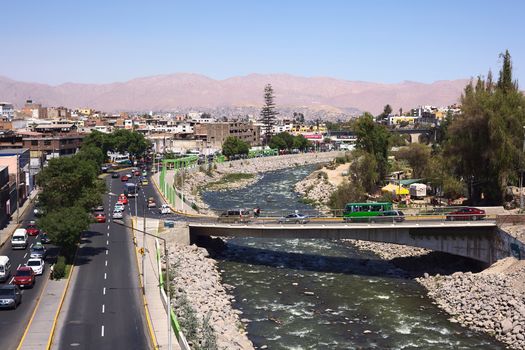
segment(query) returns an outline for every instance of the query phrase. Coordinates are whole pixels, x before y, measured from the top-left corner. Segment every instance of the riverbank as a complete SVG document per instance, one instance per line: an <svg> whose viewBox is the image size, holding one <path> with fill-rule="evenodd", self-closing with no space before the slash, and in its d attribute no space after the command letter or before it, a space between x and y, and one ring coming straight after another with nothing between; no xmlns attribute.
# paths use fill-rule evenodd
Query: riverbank
<svg viewBox="0 0 525 350"><path fill-rule="evenodd" d="M383 243L347 240L347 243L353 245L359 249L372 252L382 258L389 261L404 272L408 278L413 278L427 289L428 295L436 305L451 315L450 321L456 323L473 330L486 333L494 337L513 349L525 349L525 261L519 261L513 258L503 259L483 271L476 263L460 257L454 257L443 253L439 253L424 249ZM520 234L525 230L516 228L516 235Z"/></svg>
<svg viewBox="0 0 525 350"><path fill-rule="evenodd" d="M334 158L340 155L340 152L322 152L320 153L310 153L248 159L229 162L219 164L210 171L195 171L187 173L184 179L183 187L183 191L187 200L196 204L199 208L199 212L208 214L211 213L207 204L201 199L201 191L222 191L243 188L255 183L260 179L262 173L294 167L306 165L331 162ZM252 178L240 178L236 181L221 181L227 176L231 174L252 174ZM214 187L214 183L219 185Z"/></svg>
<svg viewBox="0 0 525 350"><path fill-rule="evenodd" d="M234 350L251 350L255 348L247 336L244 327L239 318L241 312L233 308L231 303L235 301L225 288L234 288L222 284L216 261L210 258L206 249L194 245L188 246L172 244L170 248L170 259L174 262L171 270L176 272L171 276L175 288L173 305L184 333L189 342L198 343L200 349L215 350L223 349Z"/></svg>

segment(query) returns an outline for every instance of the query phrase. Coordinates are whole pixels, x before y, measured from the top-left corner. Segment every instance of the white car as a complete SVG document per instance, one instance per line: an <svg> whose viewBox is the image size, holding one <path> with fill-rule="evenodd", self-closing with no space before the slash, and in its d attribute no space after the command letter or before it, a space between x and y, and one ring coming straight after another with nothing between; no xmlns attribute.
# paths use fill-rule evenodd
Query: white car
<svg viewBox="0 0 525 350"><path fill-rule="evenodd" d="M171 209L167 204L163 204L160 209L160 214L169 214L171 213Z"/></svg>
<svg viewBox="0 0 525 350"><path fill-rule="evenodd" d="M114 212L119 211L123 211L125 210L125 206L122 204L117 203L116 205L115 203Z"/></svg>
<svg viewBox="0 0 525 350"><path fill-rule="evenodd" d="M123 217L123 212L120 210L115 210L112 215L112 218L115 219L122 219Z"/></svg>
<svg viewBox="0 0 525 350"><path fill-rule="evenodd" d="M42 275L44 271L45 267L45 264L43 260L39 258L32 258L27 261L26 266L30 267L30 268L34 271L35 275Z"/></svg>

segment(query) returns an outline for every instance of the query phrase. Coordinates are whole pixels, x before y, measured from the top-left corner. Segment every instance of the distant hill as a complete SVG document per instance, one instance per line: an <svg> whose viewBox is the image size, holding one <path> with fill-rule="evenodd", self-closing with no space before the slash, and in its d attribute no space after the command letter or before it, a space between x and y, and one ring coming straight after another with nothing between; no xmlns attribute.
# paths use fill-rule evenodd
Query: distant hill
<svg viewBox="0 0 525 350"><path fill-rule="evenodd" d="M87 84L67 83L56 86L34 83L16 81L0 76L0 101L12 102L19 107L28 99L49 106L65 106L71 108L90 107L109 112L118 111L170 111L179 109L198 108L212 109L221 107L259 108L263 102L262 95L265 84L270 83L274 88L277 106L287 110L299 109L303 111L324 111L337 114L354 113L358 111L369 111L377 115L388 102L396 112L401 106L404 110L419 105L431 105L444 106L457 102L468 80L437 81L429 84L405 81L401 83L387 84L345 80L323 77L301 77L284 74L273 74L269 75L253 74L221 80L215 80L202 75L194 74L179 73L139 78L124 82L105 84Z"/></svg>

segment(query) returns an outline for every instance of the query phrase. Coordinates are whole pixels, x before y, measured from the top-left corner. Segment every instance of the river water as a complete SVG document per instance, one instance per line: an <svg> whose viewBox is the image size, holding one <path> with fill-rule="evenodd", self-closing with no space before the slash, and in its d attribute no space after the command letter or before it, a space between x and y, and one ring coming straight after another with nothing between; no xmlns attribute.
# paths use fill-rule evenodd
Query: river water
<svg viewBox="0 0 525 350"><path fill-rule="evenodd" d="M217 258L224 283L235 286L232 292L236 299L234 306L243 312L241 317L246 325L249 337L257 348L284 349L504 349L503 345L486 335L470 331L449 321L447 314L437 308L425 294L425 289L412 280L400 277L400 270L370 253L361 252L349 245L338 241L318 240L245 239L235 238L227 241L226 248ZM259 182L239 190L203 193L203 199L213 208L259 207L263 210L281 210L310 209L308 205L299 203L297 195L293 191L293 185L312 171L313 167L309 166L265 173Z"/></svg>

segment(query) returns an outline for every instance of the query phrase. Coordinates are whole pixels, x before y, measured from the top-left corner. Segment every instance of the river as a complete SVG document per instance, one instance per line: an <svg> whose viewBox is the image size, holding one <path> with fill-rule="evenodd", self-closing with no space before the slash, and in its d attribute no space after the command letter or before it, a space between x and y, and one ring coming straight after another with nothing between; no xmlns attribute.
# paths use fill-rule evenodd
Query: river
<svg viewBox="0 0 525 350"><path fill-rule="evenodd" d="M394 266L370 253L360 252L352 246L339 241L317 240L246 239L234 238L227 241L226 248L220 255L216 256L224 283L235 286L232 292L236 299L233 306L243 312L241 317L256 348L285 349L504 349L503 345L489 336L471 331L448 321L448 315L436 307L426 295L424 288L412 280L400 277L402 273ZM313 166L308 166L265 173L257 183L239 190L203 193L203 198L212 208L259 207L263 210L283 210L287 211L311 209L308 205L299 202L299 198L293 191L293 185L312 171Z"/></svg>

